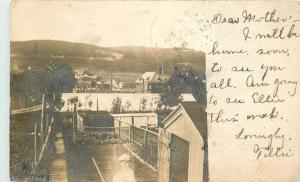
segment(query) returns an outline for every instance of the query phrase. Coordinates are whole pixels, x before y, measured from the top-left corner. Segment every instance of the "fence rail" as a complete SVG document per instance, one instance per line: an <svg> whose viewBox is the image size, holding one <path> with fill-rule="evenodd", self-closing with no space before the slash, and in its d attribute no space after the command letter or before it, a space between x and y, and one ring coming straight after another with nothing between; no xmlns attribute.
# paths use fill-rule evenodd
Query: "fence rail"
<svg viewBox="0 0 300 182"><path fill-rule="evenodd" d="M158 132L150 130L149 128L138 127L123 121L116 119L114 121L114 126L110 127L93 127L85 126L79 129L72 130L73 134L69 136L73 136L74 142L90 143L97 144L102 144L110 141L114 142L123 143L123 146L134 156L143 163L156 172L157 172L158 154L158 150L159 140L166 140L165 138L159 139L162 137ZM72 125L75 126L74 116L70 116L66 119L63 120L67 123L72 121Z"/></svg>
<svg viewBox="0 0 300 182"><path fill-rule="evenodd" d="M157 133L148 129L135 126L124 122L120 120L117 120L119 125L119 127L114 131L118 133L118 136L124 140L124 147L127 149L134 155L142 162L155 171L157 171L158 148L158 142L160 135Z"/></svg>
<svg viewBox="0 0 300 182"><path fill-rule="evenodd" d="M16 110L12 110L11 113L11 115L15 115L20 114L28 113L42 110L43 105L42 107L42 105L38 105L36 106L30 107Z"/></svg>

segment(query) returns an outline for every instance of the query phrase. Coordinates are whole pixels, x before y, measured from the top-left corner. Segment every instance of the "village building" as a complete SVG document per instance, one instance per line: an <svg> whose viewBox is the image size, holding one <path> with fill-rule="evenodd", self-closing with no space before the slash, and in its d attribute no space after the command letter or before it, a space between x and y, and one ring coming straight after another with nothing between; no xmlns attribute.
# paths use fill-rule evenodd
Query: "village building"
<svg viewBox="0 0 300 182"><path fill-rule="evenodd" d="M183 102L163 121L163 132L171 134L171 145L169 173L169 181L176 181L199 182L207 182L208 180L207 136L207 116L205 110L201 105L196 102Z"/></svg>
<svg viewBox="0 0 300 182"><path fill-rule="evenodd" d="M86 72L87 71L83 72L79 70L74 70L75 78L77 80L83 80L81 79L86 80L95 80L99 77L95 74L91 74Z"/></svg>
<svg viewBox="0 0 300 182"><path fill-rule="evenodd" d="M136 83L136 92L141 93L147 93L151 91L153 85L151 84L155 83L159 83L160 81L160 76L155 72L146 72L138 78L135 83Z"/></svg>
<svg viewBox="0 0 300 182"><path fill-rule="evenodd" d="M136 84L133 82L120 82L119 85L120 90L121 88L121 92L128 93L135 93L136 91Z"/></svg>
<svg viewBox="0 0 300 182"><path fill-rule="evenodd" d="M74 70L75 78L76 79L78 80L83 78L83 72L79 70Z"/></svg>
<svg viewBox="0 0 300 182"><path fill-rule="evenodd" d="M147 92L152 93L161 93L163 92L163 88L167 86L167 84L163 82L155 82L151 83L148 83Z"/></svg>

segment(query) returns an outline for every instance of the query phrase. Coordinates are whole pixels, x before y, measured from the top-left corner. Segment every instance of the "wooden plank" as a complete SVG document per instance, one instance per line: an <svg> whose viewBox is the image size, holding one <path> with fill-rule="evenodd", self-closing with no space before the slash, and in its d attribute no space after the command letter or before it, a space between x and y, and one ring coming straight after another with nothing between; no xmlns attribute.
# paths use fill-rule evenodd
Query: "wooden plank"
<svg viewBox="0 0 300 182"><path fill-rule="evenodd" d="M39 156L35 167L37 167L41 161L45 154L44 154L48 145L49 138L52 130L53 120L52 120L49 127L47 131L48 132L44 143L42 147L42 149Z"/></svg>
<svg viewBox="0 0 300 182"><path fill-rule="evenodd" d="M159 130L160 136L159 138L158 136L158 160L157 164L158 174L158 182L169 182L170 178L170 156L171 152L170 143L170 135L162 130L162 129Z"/></svg>
<svg viewBox="0 0 300 182"><path fill-rule="evenodd" d="M51 164L50 171L50 177L49 181L60 182L68 182L67 162L66 159L65 154L65 150L63 138L61 131L56 134L56 139L55 143L56 153L55 157Z"/></svg>
<svg viewBox="0 0 300 182"><path fill-rule="evenodd" d="M102 182L106 182L105 181L99 168L94 158L91 158L94 164L99 175Z"/></svg>

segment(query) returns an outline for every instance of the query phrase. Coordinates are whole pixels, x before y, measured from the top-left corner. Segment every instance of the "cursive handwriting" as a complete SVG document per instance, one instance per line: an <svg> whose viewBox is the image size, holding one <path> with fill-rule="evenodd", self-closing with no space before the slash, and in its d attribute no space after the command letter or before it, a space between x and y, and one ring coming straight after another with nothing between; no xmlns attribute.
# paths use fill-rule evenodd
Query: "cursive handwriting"
<svg viewBox="0 0 300 182"><path fill-rule="evenodd" d="M211 115L210 119L212 123L220 123L231 122L235 123L233 122L237 122L239 121L238 118L239 114L236 114L232 117L226 117L226 118L223 116L224 112L222 108L218 113L209 113L210 117Z"/></svg>
<svg viewBox="0 0 300 182"><path fill-rule="evenodd" d="M265 112L257 114L247 114L247 120L254 120L258 118L260 119L264 119L266 118L272 120L270 119L274 119L278 117L279 113L276 109L276 107L273 107L271 111L272 112Z"/></svg>
<svg viewBox="0 0 300 182"><path fill-rule="evenodd" d="M216 40L213 44L212 50L207 54L212 55L227 55L242 54L248 54L246 50L241 49L235 50L223 49L219 49L218 44L218 43Z"/></svg>
<svg viewBox="0 0 300 182"><path fill-rule="evenodd" d="M255 143L253 147L253 151L256 155L256 159L258 159L262 157L266 158L270 158L277 157L275 158L282 157L291 157L295 154L293 153L292 152L290 148L288 152L287 152L283 150L285 146L285 134L281 134L281 129L279 126L273 133L267 134L258 134L256 133L252 134L248 134L246 133L244 128L243 128L236 134L235 138L241 140L250 140L250 139L254 140L258 140L267 141L267 145L265 146L260 145L262 144ZM279 146L274 147L274 142L275 140L279 141Z"/></svg>

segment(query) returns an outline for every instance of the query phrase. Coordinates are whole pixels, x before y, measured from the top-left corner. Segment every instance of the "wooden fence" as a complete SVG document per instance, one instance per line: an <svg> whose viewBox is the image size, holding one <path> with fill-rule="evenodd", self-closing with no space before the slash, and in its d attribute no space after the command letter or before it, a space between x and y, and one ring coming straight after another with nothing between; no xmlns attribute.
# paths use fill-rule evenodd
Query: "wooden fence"
<svg viewBox="0 0 300 182"><path fill-rule="evenodd" d="M12 180L21 181L36 181L36 177L41 178L40 170L43 170L44 166L42 164L45 158L48 154L51 137L53 132L54 120L52 113L48 113L45 106L44 97L43 98L43 104L33 107L17 110L11 112L10 136L11 136L10 142L11 162L11 172Z"/></svg>
<svg viewBox="0 0 300 182"><path fill-rule="evenodd" d="M37 105L39 106L35 106L21 109L16 110L12 110L11 112L11 115L14 115L28 113L37 111L41 111L43 106L41 105Z"/></svg>
<svg viewBox="0 0 300 182"><path fill-rule="evenodd" d="M160 137L158 133L145 128L136 127L136 126L125 123L121 121L117 121L119 122L119 126L117 127L116 128L115 132L117 132L119 137L123 139L124 143L124 147L136 157L136 158L149 167L153 170L157 172L158 143L159 137Z"/></svg>
<svg viewBox="0 0 300 182"><path fill-rule="evenodd" d="M70 121L73 128L73 132L72 136L75 136L75 143L76 141L76 132L84 132L94 136L90 138L94 138L95 134L98 133L100 137L102 133L113 133L116 137L120 139L123 144L124 148L128 150L134 157L154 171L158 173L158 182L166 182L170 181L170 167L171 145L171 135L162 131L162 130L153 131L147 128L141 128L120 120L115 120L115 126L111 127L89 127L85 126L84 129L78 130L73 126L76 126L73 115L72 113L69 117L65 118L64 121L72 120Z"/></svg>

